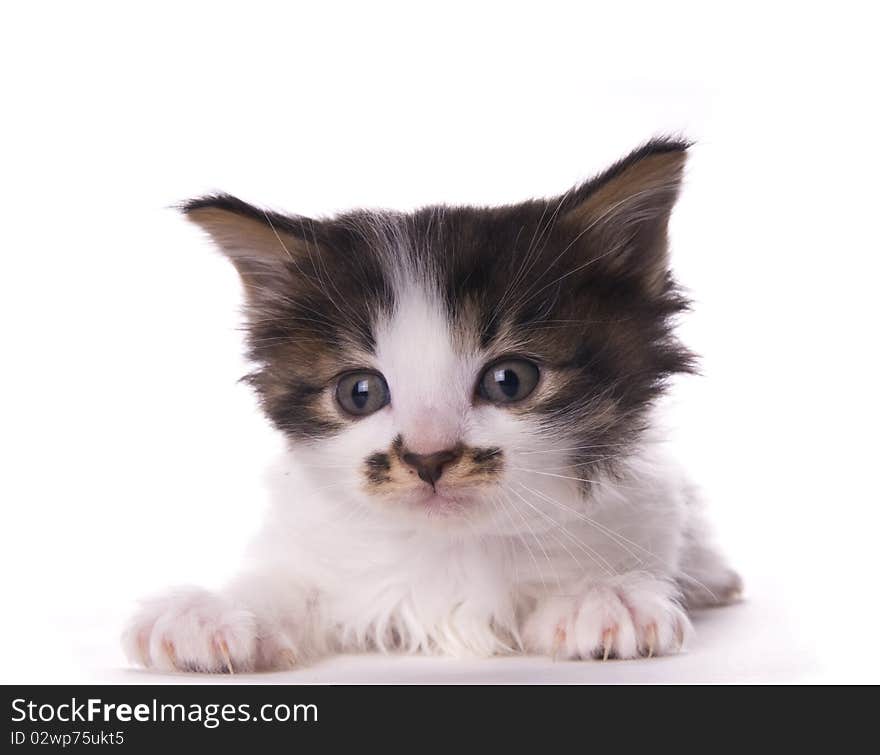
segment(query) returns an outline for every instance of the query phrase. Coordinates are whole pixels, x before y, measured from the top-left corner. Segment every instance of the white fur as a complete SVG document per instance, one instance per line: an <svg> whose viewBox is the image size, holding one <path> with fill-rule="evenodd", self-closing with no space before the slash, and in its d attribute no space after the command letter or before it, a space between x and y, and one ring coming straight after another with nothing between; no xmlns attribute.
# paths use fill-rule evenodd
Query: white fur
<svg viewBox="0 0 880 755"><path fill-rule="evenodd" d="M618 476L591 478L590 497L584 497L574 471L564 465L572 440L528 417L471 399L481 367L496 355L481 353L466 336L452 332L438 295L422 282L426 277L409 270L400 277L395 314L377 324L377 350L372 367L384 373L393 397L390 406L355 422L337 436L292 447L272 473L273 507L243 575L219 596L192 589L147 603L124 635L129 658L148 667L224 671L229 667L219 645L223 642L235 670L282 668L333 652L368 649L484 656L525 650L581 659L610 653L619 657L675 652L691 628L679 604L681 583L692 602L718 602L732 597L738 587L736 577L708 546L692 490L650 437L621 460ZM416 492L393 501L372 497L363 486L363 461L372 452L385 451L398 434L417 452L428 453L458 443L502 447L505 461L502 483L489 490L468 491L459 507L440 512L419 505Z"/></svg>

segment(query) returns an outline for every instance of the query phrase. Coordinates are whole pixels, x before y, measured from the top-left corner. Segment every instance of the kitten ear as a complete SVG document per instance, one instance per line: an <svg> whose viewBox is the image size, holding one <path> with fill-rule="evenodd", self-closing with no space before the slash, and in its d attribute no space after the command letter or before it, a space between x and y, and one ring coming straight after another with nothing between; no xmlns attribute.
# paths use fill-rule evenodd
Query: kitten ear
<svg viewBox="0 0 880 755"><path fill-rule="evenodd" d="M243 282L249 304L264 303L273 296L284 295L294 281L300 260L309 253L307 237L310 221L288 217L259 209L231 195L212 195L187 201L180 208L187 218L204 230L235 266Z"/></svg>
<svg viewBox="0 0 880 755"><path fill-rule="evenodd" d="M667 225L680 188L689 143L670 139L656 139L646 144L577 190L567 203L569 207L563 216L591 251L592 261L612 274L634 276L640 280L646 291L653 294L663 293L668 275Z"/></svg>

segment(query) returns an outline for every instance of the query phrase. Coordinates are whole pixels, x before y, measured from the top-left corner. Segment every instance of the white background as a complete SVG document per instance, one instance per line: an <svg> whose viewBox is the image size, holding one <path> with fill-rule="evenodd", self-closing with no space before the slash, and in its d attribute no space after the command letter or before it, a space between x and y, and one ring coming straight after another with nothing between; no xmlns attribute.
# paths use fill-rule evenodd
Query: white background
<svg viewBox="0 0 880 755"><path fill-rule="evenodd" d="M37 3L5 5L0 18L0 241L2 589L0 680L7 682L156 681L164 677L127 669L117 641L121 624L137 598L178 583L221 584L232 572L264 504L261 472L281 446L242 384L239 284L233 270L168 206L209 190L226 190L253 202L299 213L325 214L354 206L414 207L433 202L492 204L557 193L612 162L653 134L675 132L697 140L672 228L675 269L697 302L681 333L703 356L703 377L685 380L678 391L677 443L708 494L723 543L747 580L747 602L697 619L698 638L688 655L652 661L577 664L531 659L489 660L343 658L260 681L878 681L877 466L878 135L876 25L856 3L731 5L722 13L714 3L527 3L360 4L314 3Z"/></svg>

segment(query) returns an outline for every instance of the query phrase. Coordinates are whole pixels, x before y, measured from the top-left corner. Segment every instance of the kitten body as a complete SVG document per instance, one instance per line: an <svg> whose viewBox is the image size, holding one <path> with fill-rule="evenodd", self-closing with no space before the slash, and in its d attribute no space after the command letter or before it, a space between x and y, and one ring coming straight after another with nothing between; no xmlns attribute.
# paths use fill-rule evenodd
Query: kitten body
<svg viewBox="0 0 880 755"><path fill-rule="evenodd" d="M124 644L133 661L161 669L220 671L286 668L330 653L367 649L463 655L533 652L569 658L631 657L675 652L691 633L686 607L725 603L736 597L741 583L708 542L697 493L664 450L655 407L669 376L692 369L691 355L673 338L672 319L687 306L668 272L666 226L680 183L687 144L657 139L565 196L494 209L432 207L410 214L358 212L320 221L265 212L225 195L194 200L183 208L235 264L245 285L253 384L270 419L290 440L288 451L272 472L272 511L240 577L219 594L186 588L144 603L125 633Z"/></svg>

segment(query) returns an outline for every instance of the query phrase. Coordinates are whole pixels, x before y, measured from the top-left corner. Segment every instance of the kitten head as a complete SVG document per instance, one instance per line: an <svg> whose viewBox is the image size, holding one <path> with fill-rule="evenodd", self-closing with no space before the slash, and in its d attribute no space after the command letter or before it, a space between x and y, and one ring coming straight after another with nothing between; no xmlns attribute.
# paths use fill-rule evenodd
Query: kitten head
<svg viewBox="0 0 880 755"><path fill-rule="evenodd" d="M272 423L290 438L313 471L342 496L395 517L496 522L511 513L500 504L521 499L537 511L564 486L588 492L597 468L610 466L643 431L647 412L671 374L691 370L691 356L671 335L671 319L687 306L667 270L667 223L680 186L687 144L655 139L597 177L557 198L497 208L429 207L410 214L356 211L323 221L265 211L223 194L189 201L183 208L188 217L206 231L235 265L245 286L249 352L257 369L249 376Z"/></svg>

